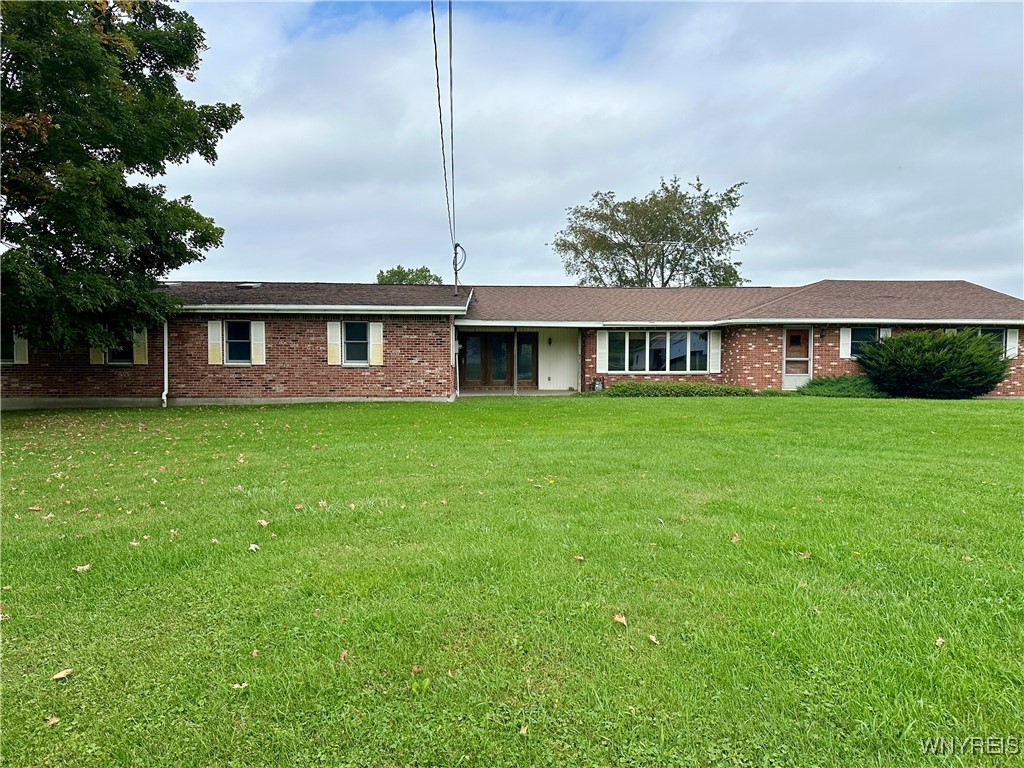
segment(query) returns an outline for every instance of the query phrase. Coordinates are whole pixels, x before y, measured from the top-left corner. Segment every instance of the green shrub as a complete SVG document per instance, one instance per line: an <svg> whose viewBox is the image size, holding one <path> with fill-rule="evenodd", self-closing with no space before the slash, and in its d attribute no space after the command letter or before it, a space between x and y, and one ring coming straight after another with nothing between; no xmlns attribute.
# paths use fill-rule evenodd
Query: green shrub
<svg viewBox="0 0 1024 768"><path fill-rule="evenodd" d="M819 377L813 379L796 390L801 395L824 397L847 398L887 398L887 394L878 390L867 375L848 375Z"/></svg>
<svg viewBox="0 0 1024 768"><path fill-rule="evenodd" d="M607 388L605 394L611 397L709 397L732 396L751 396L755 394L750 388L746 387L700 382L686 382L668 381L662 382L640 381L627 381L617 383Z"/></svg>
<svg viewBox="0 0 1024 768"><path fill-rule="evenodd" d="M1003 351L987 337L979 335L976 329L965 329L955 333L940 331L915 331L903 333L862 346L858 363L878 389L893 396L941 399L964 399L988 393L1005 377L1009 369L1009 361L1003 357Z"/></svg>

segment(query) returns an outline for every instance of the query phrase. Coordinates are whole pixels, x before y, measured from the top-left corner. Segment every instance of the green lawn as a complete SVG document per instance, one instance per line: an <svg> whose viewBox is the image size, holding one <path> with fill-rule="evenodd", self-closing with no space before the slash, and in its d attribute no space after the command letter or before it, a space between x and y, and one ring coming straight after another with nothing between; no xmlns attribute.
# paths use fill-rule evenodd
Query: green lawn
<svg viewBox="0 0 1024 768"><path fill-rule="evenodd" d="M1021 757L922 756L920 737L1024 739L1024 407L1013 401L940 402L793 398L618 399L580 398L472 398L453 404L364 404L5 414L2 423L2 753L7 765L630 765L785 766L1003 764Z"/></svg>

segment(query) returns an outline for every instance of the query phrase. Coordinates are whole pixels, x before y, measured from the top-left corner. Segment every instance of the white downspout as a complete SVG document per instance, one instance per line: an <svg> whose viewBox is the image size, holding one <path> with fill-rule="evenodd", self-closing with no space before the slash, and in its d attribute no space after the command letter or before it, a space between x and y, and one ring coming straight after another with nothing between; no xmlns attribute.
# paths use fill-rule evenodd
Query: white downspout
<svg viewBox="0 0 1024 768"><path fill-rule="evenodd" d="M168 325L165 319L163 326L163 390L161 395L162 407L167 408L167 403L169 386L168 367Z"/></svg>

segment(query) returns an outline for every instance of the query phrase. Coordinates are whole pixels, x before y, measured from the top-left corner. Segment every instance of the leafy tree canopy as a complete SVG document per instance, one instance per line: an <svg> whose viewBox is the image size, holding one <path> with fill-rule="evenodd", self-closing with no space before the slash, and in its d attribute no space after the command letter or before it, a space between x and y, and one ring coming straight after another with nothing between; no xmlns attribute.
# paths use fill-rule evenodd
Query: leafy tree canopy
<svg viewBox="0 0 1024 768"><path fill-rule="evenodd" d="M398 265L392 268L377 273L377 284L404 284L441 285L443 281L441 277L433 273L425 266L413 269Z"/></svg>
<svg viewBox="0 0 1024 768"><path fill-rule="evenodd" d="M203 33L192 17L162 0L79 0L72 2L0 2L0 33L2 37L2 176L0 180L4 252L0 261L4 326L44 347L66 349L84 344L103 347L128 336L132 329L158 324L175 306L159 289L158 279L177 267L203 258L207 250L220 246L224 231L191 207L191 198L166 199L164 186L144 182L162 174L169 163L180 164L194 154L213 164L219 139L242 118L239 105L198 105L179 94L176 78L194 79L205 46Z"/></svg>
<svg viewBox="0 0 1024 768"><path fill-rule="evenodd" d="M732 261L732 253L749 239L754 230L730 231L729 218L740 202L742 182L716 194L703 185L699 178L684 189L678 177L673 177L642 198L618 201L613 192L595 192L588 204L568 208L566 228L557 234L552 245L561 258L567 274L577 278L579 285L664 287L683 286L734 286L745 282L738 272L741 263Z"/></svg>

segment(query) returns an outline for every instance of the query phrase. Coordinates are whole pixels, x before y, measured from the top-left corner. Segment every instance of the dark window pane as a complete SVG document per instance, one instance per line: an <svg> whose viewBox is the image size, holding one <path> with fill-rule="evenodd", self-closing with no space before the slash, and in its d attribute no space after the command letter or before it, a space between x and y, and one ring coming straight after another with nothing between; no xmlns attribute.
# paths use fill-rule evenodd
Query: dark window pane
<svg viewBox="0 0 1024 768"><path fill-rule="evenodd" d="M345 344L345 357L344 362L349 363L368 363L368 342L362 341L347 341Z"/></svg>
<svg viewBox="0 0 1024 768"><path fill-rule="evenodd" d="M477 336L469 336L464 340L465 348L465 376L467 380L478 381L482 380L482 360L481 337Z"/></svg>
<svg viewBox="0 0 1024 768"><path fill-rule="evenodd" d="M708 335L706 331L691 331L689 340L690 344L690 364L689 369L692 371L708 371Z"/></svg>
<svg viewBox="0 0 1024 768"><path fill-rule="evenodd" d="M491 381L504 381L508 379L508 338L503 335L491 335L490 340L491 364Z"/></svg>
<svg viewBox="0 0 1024 768"><path fill-rule="evenodd" d="M625 332L608 332L608 370L611 372L622 372L626 370L626 357L625 342L626 336Z"/></svg>
<svg viewBox="0 0 1024 768"><path fill-rule="evenodd" d="M666 371L666 332L651 332L649 336L649 362L648 369L651 371Z"/></svg>
<svg viewBox="0 0 1024 768"><path fill-rule="evenodd" d="M851 329L851 357L857 357L860 353L862 344L877 341L879 330L877 327L855 327Z"/></svg>
<svg viewBox="0 0 1024 768"><path fill-rule="evenodd" d="M646 340L647 336L646 332L629 332L629 371L646 371Z"/></svg>
<svg viewBox="0 0 1024 768"><path fill-rule="evenodd" d="M687 342L688 332L672 332L670 335L670 371L687 371L687 354L688 346Z"/></svg>
<svg viewBox="0 0 1024 768"><path fill-rule="evenodd" d="M533 363L534 342L520 339L518 346L517 361L517 379L520 381L532 381L533 375Z"/></svg>
<svg viewBox="0 0 1024 768"><path fill-rule="evenodd" d="M1005 346L1004 329L1000 328L982 328L980 331L980 335L987 338L995 347L1001 351L1005 350Z"/></svg>
<svg viewBox="0 0 1024 768"><path fill-rule="evenodd" d="M110 364L130 364L134 362L133 345L129 342L121 342L118 346L107 349L107 362Z"/></svg>
<svg viewBox="0 0 1024 768"><path fill-rule="evenodd" d="M250 341L250 323L247 321L228 321L226 324L226 337L228 341Z"/></svg>
<svg viewBox="0 0 1024 768"><path fill-rule="evenodd" d="M364 342L368 341L368 323L364 322L345 322L345 337L346 341L353 341Z"/></svg>
<svg viewBox="0 0 1024 768"><path fill-rule="evenodd" d="M7 362L13 362L14 358L14 336L12 331L4 331L0 337L0 360Z"/></svg>

